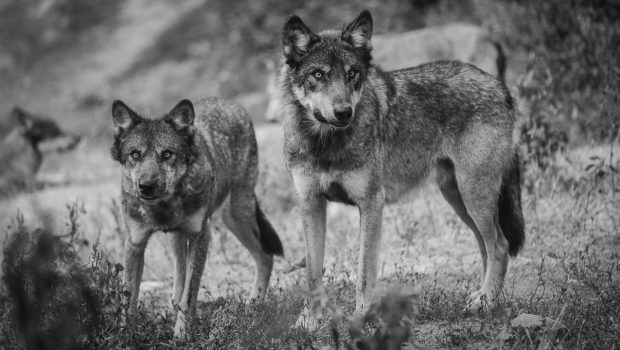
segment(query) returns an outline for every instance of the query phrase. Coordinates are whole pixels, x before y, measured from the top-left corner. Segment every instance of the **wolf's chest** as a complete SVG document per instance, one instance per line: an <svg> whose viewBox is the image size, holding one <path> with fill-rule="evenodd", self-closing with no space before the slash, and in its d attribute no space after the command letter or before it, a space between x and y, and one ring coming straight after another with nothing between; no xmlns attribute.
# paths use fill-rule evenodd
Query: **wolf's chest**
<svg viewBox="0 0 620 350"><path fill-rule="evenodd" d="M296 187L301 191L306 191L308 186L312 187L321 195L330 201L352 205L356 205L366 197L370 179L367 172L363 169L352 171L331 171L317 172L307 175L302 175L296 176L294 173Z"/></svg>
<svg viewBox="0 0 620 350"><path fill-rule="evenodd" d="M319 175L318 183L320 192L326 199L330 201L342 203L350 205L355 205L355 200L351 196L343 183L342 175L336 174L322 173L324 174Z"/></svg>
<svg viewBox="0 0 620 350"><path fill-rule="evenodd" d="M126 212L135 220L156 231L168 231L187 226L188 219L193 217L195 210L189 210L183 205L182 201L177 200L162 202L151 205L147 205L136 200L125 198L124 203Z"/></svg>

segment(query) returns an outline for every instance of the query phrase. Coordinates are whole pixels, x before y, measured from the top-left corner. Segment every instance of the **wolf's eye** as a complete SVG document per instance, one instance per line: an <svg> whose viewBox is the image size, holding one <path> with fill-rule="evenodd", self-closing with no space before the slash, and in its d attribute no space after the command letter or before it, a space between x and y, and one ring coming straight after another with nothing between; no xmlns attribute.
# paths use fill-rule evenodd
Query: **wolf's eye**
<svg viewBox="0 0 620 350"><path fill-rule="evenodd" d="M140 151L135 150L130 153L130 157L134 160L139 160L141 156Z"/></svg>
<svg viewBox="0 0 620 350"><path fill-rule="evenodd" d="M350 71L349 69L348 75L349 79L354 79L357 75L357 71L352 69Z"/></svg>
<svg viewBox="0 0 620 350"><path fill-rule="evenodd" d="M323 77L323 72L320 71L320 70L313 72L313 76L317 79L322 79Z"/></svg>
<svg viewBox="0 0 620 350"><path fill-rule="evenodd" d="M173 154L173 152L168 150L166 150L161 153L161 157L163 160L167 160L171 158Z"/></svg>

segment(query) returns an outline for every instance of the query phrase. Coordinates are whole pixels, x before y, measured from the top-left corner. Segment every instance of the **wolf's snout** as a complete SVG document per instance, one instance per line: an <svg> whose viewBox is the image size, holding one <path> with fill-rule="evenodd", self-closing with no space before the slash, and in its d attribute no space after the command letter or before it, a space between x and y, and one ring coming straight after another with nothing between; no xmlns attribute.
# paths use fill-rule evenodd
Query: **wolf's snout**
<svg viewBox="0 0 620 350"><path fill-rule="evenodd" d="M149 181L141 181L138 186L139 187L140 195L145 198L149 198L156 197L159 189L159 186L156 180L151 180Z"/></svg>
<svg viewBox="0 0 620 350"><path fill-rule="evenodd" d="M334 109L334 115L336 119L340 122L344 123L348 123L350 120L352 116L352 108L349 106L345 106L343 107Z"/></svg>

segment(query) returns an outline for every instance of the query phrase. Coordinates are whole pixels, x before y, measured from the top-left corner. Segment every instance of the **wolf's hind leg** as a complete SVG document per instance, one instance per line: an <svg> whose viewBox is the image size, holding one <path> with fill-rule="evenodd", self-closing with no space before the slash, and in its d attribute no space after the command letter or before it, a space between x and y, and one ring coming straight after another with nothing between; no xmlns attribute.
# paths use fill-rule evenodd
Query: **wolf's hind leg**
<svg viewBox="0 0 620 350"><path fill-rule="evenodd" d="M482 270L480 283L483 284L487 268L487 252L484 239L468 212L458 187L454 171L454 166L451 160L446 159L438 162L436 172L436 181L443 196L463 222L473 231L480 251L482 263Z"/></svg>
<svg viewBox="0 0 620 350"><path fill-rule="evenodd" d="M210 238L210 232L209 223L205 221L203 231L194 236L189 236L188 253L186 257L185 283L182 288L183 290L179 304L179 309L177 316L174 333L175 337L182 338L185 336L187 328L187 320L193 318L196 313L197 298L201 279L204 270Z"/></svg>
<svg viewBox="0 0 620 350"><path fill-rule="evenodd" d="M262 300L266 294L272 270L273 262L273 255L266 253L261 245L260 236L260 232L257 220L257 212L256 199L252 191L240 191L237 189L231 193L230 197L223 207L222 216L224 222L228 228L251 254L256 263L255 277L250 295L251 299Z"/></svg>
<svg viewBox="0 0 620 350"><path fill-rule="evenodd" d="M507 270L509 246L508 242L499 226L498 213L498 198L501 181L501 176L492 176L491 172L479 174L472 172L465 176L457 171L456 176L458 184L462 184L461 189L462 198L467 210L483 238L487 253L487 269L480 292L473 304L471 309L493 308L502 289L505 275Z"/></svg>

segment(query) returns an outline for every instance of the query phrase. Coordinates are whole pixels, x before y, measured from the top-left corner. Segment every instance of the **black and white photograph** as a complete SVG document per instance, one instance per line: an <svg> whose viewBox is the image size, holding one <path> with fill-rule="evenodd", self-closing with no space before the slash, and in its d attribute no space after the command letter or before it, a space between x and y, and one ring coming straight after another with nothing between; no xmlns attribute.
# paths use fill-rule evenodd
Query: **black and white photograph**
<svg viewBox="0 0 620 350"><path fill-rule="evenodd" d="M138 349L433 350L437 349L620 350L620 2L616 0L290 0L107 0L0 0L0 348L33 350Z"/></svg>

